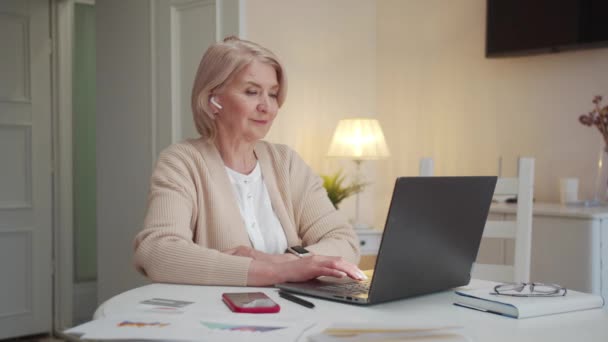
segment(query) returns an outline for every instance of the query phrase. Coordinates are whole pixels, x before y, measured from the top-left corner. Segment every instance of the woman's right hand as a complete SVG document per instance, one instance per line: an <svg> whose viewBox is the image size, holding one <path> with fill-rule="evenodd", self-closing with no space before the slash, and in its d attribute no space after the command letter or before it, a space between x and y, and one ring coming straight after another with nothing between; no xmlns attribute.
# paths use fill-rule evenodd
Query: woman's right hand
<svg viewBox="0 0 608 342"><path fill-rule="evenodd" d="M363 280L367 278L363 272L355 265L339 257L314 255L309 257L301 258L291 261L279 263L272 263L254 260L250 266L248 278L248 285L253 286L260 286L273 285L277 283L288 282L300 282L310 280L322 276L330 276L340 278L347 276L356 280Z"/></svg>

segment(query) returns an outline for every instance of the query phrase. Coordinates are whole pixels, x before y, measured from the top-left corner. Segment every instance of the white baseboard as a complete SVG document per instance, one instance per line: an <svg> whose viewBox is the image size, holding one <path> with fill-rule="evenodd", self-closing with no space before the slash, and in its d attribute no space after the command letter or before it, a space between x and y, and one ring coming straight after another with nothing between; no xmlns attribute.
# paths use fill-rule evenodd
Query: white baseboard
<svg viewBox="0 0 608 342"><path fill-rule="evenodd" d="M91 281L89 282L74 283L73 312L73 320L74 326L91 320L97 307L97 281Z"/></svg>

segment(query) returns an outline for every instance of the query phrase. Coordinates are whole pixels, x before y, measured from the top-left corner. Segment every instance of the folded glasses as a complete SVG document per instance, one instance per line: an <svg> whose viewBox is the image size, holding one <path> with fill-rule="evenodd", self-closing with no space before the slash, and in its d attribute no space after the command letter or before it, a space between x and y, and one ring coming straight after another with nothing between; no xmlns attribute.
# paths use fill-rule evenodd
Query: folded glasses
<svg viewBox="0 0 608 342"><path fill-rule="evenodd" d="M498 295L518 297L549 297L564 296L568 293L566 288L556 284L549 284L532 282L530 283L508 283L495 286L492 295Z"/></svg>

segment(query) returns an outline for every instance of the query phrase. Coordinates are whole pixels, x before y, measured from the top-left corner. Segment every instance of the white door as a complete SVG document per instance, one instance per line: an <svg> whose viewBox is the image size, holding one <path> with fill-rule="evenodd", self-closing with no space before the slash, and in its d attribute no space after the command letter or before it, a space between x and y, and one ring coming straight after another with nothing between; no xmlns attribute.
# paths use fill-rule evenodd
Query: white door
<svg viewBox="0 0 608 342"><path fill-rule="evenodd" d="M49 0L1 0L0 5L0 339L52 331L52 277L51 154L51 126Z"/></svg>

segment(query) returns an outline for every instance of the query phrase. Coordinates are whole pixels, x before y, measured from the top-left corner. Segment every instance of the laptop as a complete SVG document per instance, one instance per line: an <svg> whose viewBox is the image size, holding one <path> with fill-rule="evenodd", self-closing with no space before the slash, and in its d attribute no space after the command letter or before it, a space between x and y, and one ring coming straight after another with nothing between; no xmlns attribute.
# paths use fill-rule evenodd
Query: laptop
<svg viewBox="0 0 608 342"><path fill-rule="evenodd" d="M477 255L492 199L497 179L494 175L474 177L400 177L396 181L374 270L365 271L369 278L367 281L358 281L347 278L320 277L311 281L294 283L282 283L275 286L285 291L355 304L368 305L437 292L468 284L471 278L471 270Z"/></svg>

